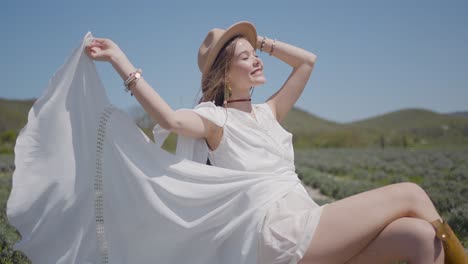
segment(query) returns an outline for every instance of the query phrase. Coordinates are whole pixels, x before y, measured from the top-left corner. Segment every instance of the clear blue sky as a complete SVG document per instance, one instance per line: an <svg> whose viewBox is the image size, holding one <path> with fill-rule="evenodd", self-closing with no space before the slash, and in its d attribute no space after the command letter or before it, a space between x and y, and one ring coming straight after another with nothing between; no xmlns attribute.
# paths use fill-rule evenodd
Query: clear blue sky
<svg viewBox="0 0 468 264"><path fill-rule="evenodd" d="M0 10L0 70L2 74L1 98L33 98L41 95L50 78L89 30L97 37L111 38L119 44L136 66L142 68L145 78L174 108L193 107L200 87L200 75L196 62L198 47L210 28L217 27L224 28L240 20L252 20L260 34L299 46L311 51L318 56L315 70L297 106L324 118L340 122L349 122L404 108L423 108L442 113L468 109L468 1L417 1L405 0L384 1L376 0L334 1L144 1L28 1L4 1ZM266 54L259 54L265 63L267 83L254 91L254 100L261 103L278 88L289 74L289 67ZM98 63L98 68L111 101L123 109L136 105L135 99L124 93L121 80L109 64Z"/></svg>

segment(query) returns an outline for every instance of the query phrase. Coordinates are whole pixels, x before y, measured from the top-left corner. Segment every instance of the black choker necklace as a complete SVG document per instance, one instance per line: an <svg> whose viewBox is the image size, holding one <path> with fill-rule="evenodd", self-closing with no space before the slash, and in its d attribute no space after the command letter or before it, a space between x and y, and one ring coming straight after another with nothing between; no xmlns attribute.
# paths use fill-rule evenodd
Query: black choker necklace
<svg viewBox="0 0 468 264"><path fill-rule="evenodd" d="M231 100L227 100L227 103L237 102L250 101L251 101L251 98L246 98L244 99L239 99Z"/></svg>

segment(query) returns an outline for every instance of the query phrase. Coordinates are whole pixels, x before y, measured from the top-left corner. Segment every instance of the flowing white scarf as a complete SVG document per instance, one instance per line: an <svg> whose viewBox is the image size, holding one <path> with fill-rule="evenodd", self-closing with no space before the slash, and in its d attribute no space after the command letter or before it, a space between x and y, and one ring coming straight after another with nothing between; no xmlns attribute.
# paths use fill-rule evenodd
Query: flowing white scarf
<svg viewBox="0 0 468 264"><path fill-rule="evenodd" d="M15 247L23 252L35 263L132 263L255 264L259 231L268 205L286 195L299 181L296 175L280 175L230 170L201 164L166 152L151 142L127 115L110 104L92 61L83 52L85 44L92 36L88 33L81 44L52 78L46 91L35 103L28 116L28 122L17 139L12 191L7 204L7 213L10 223L17 228L23 237ZM195 153L197 141L184 139L178 148L190 159L196 158L186 153Z"/></svg>

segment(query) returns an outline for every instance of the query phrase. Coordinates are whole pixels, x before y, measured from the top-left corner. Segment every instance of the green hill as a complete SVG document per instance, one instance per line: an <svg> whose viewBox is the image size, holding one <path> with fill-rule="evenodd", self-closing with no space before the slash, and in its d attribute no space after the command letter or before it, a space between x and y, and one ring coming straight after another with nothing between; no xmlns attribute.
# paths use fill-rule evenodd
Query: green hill
<svg viewBox="0 0 468 264"><path fill-rule="evenodd" d="M468 145L468 118L451 114L440 114L432 111L420 109L405 109L350 123L339 123L327 120L297 108L294 108L282 123L287 130L294 134L293 140L296 148L327 147L369 147L378 146L382 147L393 146L416 147L425 147L455 145ZM26 124L28 112L35 100L9 100L0 98L0 153L2 145L5 141L11 141L12 131L14 135ZM5 147L11 148L12 144L3 145ZM171 145L175 142L173 137Z"/></svg>
<svg viewBox="0 0 468 264"><path fill-rule="evenodd" d="M448 113L448 115L461 117L468 118L468 111L460 111L456 112Z"/></svg>
<svg viewBox="0 0 468 264"><path fill-rule="evenodd" d="M350 125L365 128L369 128L379 130L398 130L419 127L425 127L440 126L460 123L468 123L468 121L460 117L446 115L427 110L419 109L404 109L374 117L350 123Z"/></svg>
<svg viewBox="0 0 468 264"><path fill-rule="evenodd" d="M364 130L324 119L297 108L293 108L288 114L282 124L284 128L293 134L293 140L295 148L328 147L336 147L340 146L347 147L356 147L364 145L367 133L365 128Z"/></svg>
<svg viewBox="0 0 468 264"><path fill-rule="evenodd" d="M294 134L297 133L310 133L325 132L334 131L343 128L341 124L323 119L317 116L297 108L293 108L282 123L283 126L288 129L288 131Z"/></svg>
<svg viewBox="0 0 468 264"><path fill-rule="evenodd" d="M385 114L356 122L349 123L348 126L361 130L367 130L370 135L373 139L379 141L382 137L391 145L399 144L420 145L449 145L468 144L468 119L462 117L444 114L440 114L432 111L420 109L406 109Z"/></svg>
<svg viewBox="0 0 468 264"><path fill-rule="evenodd" d="M350 123L336 123L323 119L299 109L293 109L288 115L282 124L287 130L294 134L294 143L296 148L325 147L369 147L378 146L382 147L391 146L414 147L426 147L456 145L468 145L468 119L466 118L449 114L440 114L432 111L421 109L405 109Z"/></svg>

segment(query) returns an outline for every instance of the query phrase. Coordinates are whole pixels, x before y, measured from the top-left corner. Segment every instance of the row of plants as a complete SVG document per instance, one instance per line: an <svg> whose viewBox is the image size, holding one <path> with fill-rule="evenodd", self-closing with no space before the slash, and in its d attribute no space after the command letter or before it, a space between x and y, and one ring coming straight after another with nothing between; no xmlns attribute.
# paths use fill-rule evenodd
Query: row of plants
<svg viewBox="0 0 468 264"><path fill-rule="evenodd" d="M298 173L304 183L318 189L324 194L335 199L341 199L368 190L389 184L408 181L419 184L428 194L441 214L451 225L455 231L462 239L466 248L468 244L468 149L458 149L421 149L417 150L399 149L329 149L301 150L296 152L296 164Z"/></svg>
<svg viewBox="0 0 468 264"><path fill-rule="evenodd" d="M0 263L4 264L23 263L30 263L26 256L20 251L14 250L13 246L20 238L20 236L16 229L9 225L6 213L6 206L7 202L10 192L12 183L11 178L14 166L12 165L13 159L13 155L0 155Z"/></svg>

